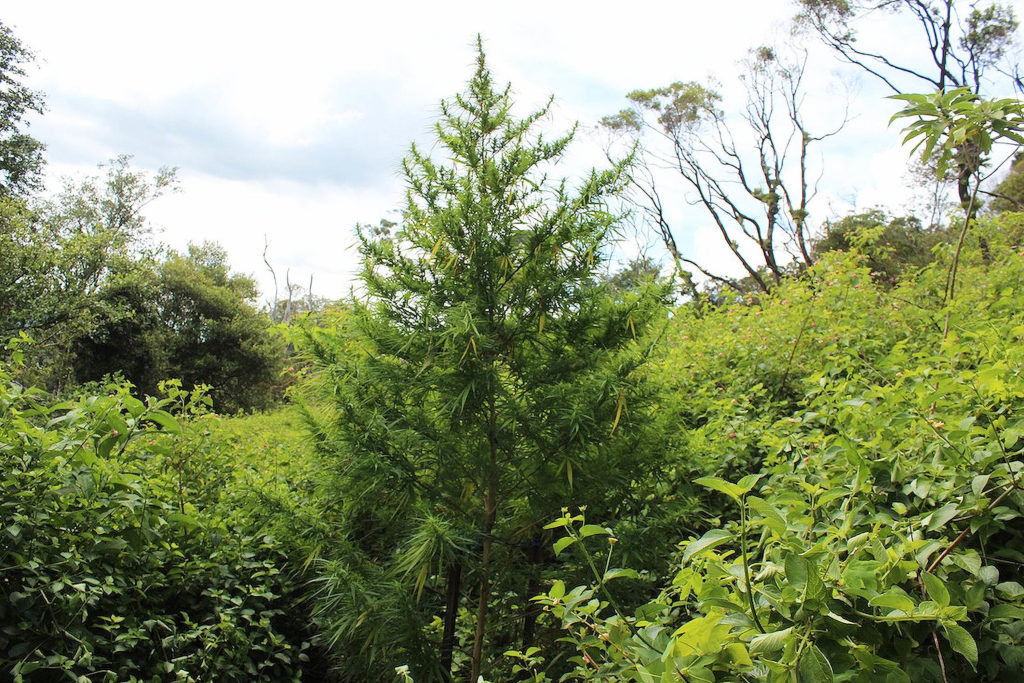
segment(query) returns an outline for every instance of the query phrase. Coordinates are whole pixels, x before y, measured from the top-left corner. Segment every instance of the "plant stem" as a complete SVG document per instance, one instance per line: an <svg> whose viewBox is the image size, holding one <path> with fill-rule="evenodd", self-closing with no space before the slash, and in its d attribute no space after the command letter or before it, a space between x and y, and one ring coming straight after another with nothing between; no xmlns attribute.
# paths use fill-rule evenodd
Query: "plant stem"
<svg viewBox="0 0 1024 683"><path fill-rule="evenodd" d="M741 549L745 583L747 595L754 623L762 634L766 632L758 617L750 580L746 540L746 530L745 495L740 501L741 523Z"/></svg>

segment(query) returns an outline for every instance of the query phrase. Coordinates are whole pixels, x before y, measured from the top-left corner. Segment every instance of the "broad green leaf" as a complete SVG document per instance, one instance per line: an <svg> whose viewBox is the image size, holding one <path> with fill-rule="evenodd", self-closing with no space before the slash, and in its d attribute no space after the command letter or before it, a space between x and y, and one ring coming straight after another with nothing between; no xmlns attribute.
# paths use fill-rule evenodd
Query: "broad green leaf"
<svg viewBox="0 0 1024 683"><path fill-rule="evenodd" d="M749 652L753 654L766 653L772 653L782 650L792 633L792 626L782 630L757 635L751 641L749 647Z"/></svg>
<svg viewBox="0 0 1024 683"><path fill-rule="evenodd" d="M699 539L688 544L682 554L680 562L684 563L693 555L707 549L716 547L729 541L734 540L734 535L724 529L712 529L707 532Z"/></svg>
<svg viewBox="0 0 1024 683"><path fill-rule="evenodd" d="M1000 597L1010 600L1015 600L1023 596L1024 596L1024 587L1022 587L1020 583L1013 581L1009 582L1004 582L996 585L996 590Z"/></svg>
<svg viewBox="0 0 1024 683"><path fill-rule="evenodd" d="M600 534L607 535L611 535L611 531L607 528L591 524L587 524L582 526L579 530L581 537L586 538L591 536Z"/></svg>
<svg viewBox="0 0 1024 683"><path fill-rule="evenodd" d="M1015 605L1004 603L992 607L988 615L990 619L1001 619L1024 620L1024 607Z"/></svg>
<svg viewBox="0 0 1024 683"><path fill-rule="evenodd" d="M833 671L830 663L824 655L815 645L811 644L804 651L800 658L798 669L801 683L831 683L834 679Z"/></svg>
<svg viewBox="0 0 1024 683"><path fill-rule="evenodd" d="M762 516L764 524L780 535L785 534L787 527L786 522L777 508L761 498L754 496L747 497L747 502L751 509Z"/></svg>
<svg viewBox="0 0 1024 683"><path fill-rule="evenodd" d="M953 650L963 655L969 662L973 668L976 668L978 657L977 645L975 641L968 631L959 625L948 623L943 625L948 640Z"/></svg>
<svg viewBox="0 0 1024 683"><path fill-rule="evenodd" d="M571 536L566 536L557 540L553 545L553 549L556 555L557 556L569 546L576 542L577 539Z"/></svg>
<svg viewBox="0 0 1024 683"><path fill-rule="evenodd" d="M826 590L824 585L813 562L806 558L791 552L786 558L784 564L786 577L791 586L802 592L802 600L819 600L825 596Z"/></svg>
<svg viewBox="0 0 1024 683"><path fill-rule="evenodd" d="M611 569L606 572L603 577L603 581L606 582L618 578L627 578L638 579L639 575L637 571L629 568L618 568L614 569Z"/></svg>
<svg viewBox="0 0 1024 683"><path fill-rule="evenodd" d="M930 598L943 607L949 606L950 601L949 593L943 581L931 573L926 572L922 572L922 578Z"/></svg>
<svg viewBox="0 0 1024 683"><path fill-rule="evenodd" d="M913 613L915 606L914 602L907 593L897 586L893 586L887 592L872 598L869 602L870 606L885 608L902 611L907 614Z"/></svg>
<svg viewBox="0 0 1024 683"><path fill-rule="evenodd" d="M998 584L999 578L999 572L997 568L991 565L982 566L977 575L980 580L990 586Z"/></svg>
<svg viewBox="0 0 1024 683"><path fill-rule="evenodd" d="M764 473L757 474L749 474L740 479L737 485L742 491L744 495L753 489L756 484L764 475Z"/></svg>
<svg viewBox="0 0 1024 683"><path fill-rule="evenodd" d="M174 417L165 411L161 410L151 410L145 416L145 418L161 426L166 431L172 434L180 434L182 431L180 424Z"/></svg>
<svg viewBox="0 0 1024 683"><path fill-rule="evenodd" d="M972 491L977 496L981 496L991 476L986 474L984 475L977 475L972 480Z"/></svg>
<svg viewBox="0 0 1024 683"><path fill-rule="evenodd" d="M949 503L944 506L930 515L927 526L928 530L933 531L943 528L946 524L956 516L958 512L958 506L954 503Z"/></svg>
<svg viewBox="0 0 1024 683"><path fill-rule="evenodd" d="M727 495L736 501L739 502L741 496L746 492L739 486L726 481L717 477L702 477L694 480L695 483L710 489L718 491Z"/></svg>

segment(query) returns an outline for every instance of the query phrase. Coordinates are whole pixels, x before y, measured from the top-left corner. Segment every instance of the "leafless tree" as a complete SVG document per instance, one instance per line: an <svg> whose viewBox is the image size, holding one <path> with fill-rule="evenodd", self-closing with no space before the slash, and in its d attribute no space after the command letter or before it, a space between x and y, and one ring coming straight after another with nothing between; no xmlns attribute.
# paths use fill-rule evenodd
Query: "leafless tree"
<svg viewBox="0 0 1024 683"><path fill-rule="evenodd" d="M720 107L721 98L717 92L695 82L677 82L663 88L634 91L627 96L633 106L601 121L605 129L629 136L637 147L637 160L631 177L634 202L659 235L680 271L690 266L712 281L744 292L742 281L713 272L710 266L680 252L675 230L668 219L657 181L665 168L675 170L688 192L688 203L703 207L755 289L766 291L781 279L793 263L803 268L814 263L809 244L809 207L815 196L818 176L811 168L810 146L837 133L845 123L845 118L827 133L813 134L804 114L803 83L807 56L804 52L791 59L781 59L772 48L763 47L753 51L745 64L746 105L739 116L740 130Z"/></svg>

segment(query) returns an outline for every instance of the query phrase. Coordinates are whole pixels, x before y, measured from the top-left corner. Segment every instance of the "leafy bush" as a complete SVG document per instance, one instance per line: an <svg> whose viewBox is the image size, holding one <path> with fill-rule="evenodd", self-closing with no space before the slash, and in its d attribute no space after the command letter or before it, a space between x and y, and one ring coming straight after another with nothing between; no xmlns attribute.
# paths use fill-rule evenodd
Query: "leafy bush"
<svg viewBox="0 0 1024 683"><path fill-rule="evenodd" d="M0 594L0 670L17 680L55 680L64 675L80 680L170 679L181 680L287 680L299 677L308 644L284 616L295 600L295 584L281 572L286 563L281 544L270 536L255 535L242 516L216 507L214 492L226 482L223 475L204 482L199 473L216 474L211 454L203 449L205 398L200 391L184 392L175 384L167 384L165 399L140 401L124 386L110 388L111 393L48 406L45 396L14 383L8 370L0 366L0 562L4 568Z"/></svg>
<svg viewBox="0 0 1024 683"><path fill-rule="evenodd" d="M721 357L697 340L703 359L684 353L674 379L695 403L695 421L681 441L704 452L682 452L680 465L706 492L707 528L679 546L676 568L657 599L631 613L615 608L605 583L623 572L595 573L595 583L571 589L556 581L541 599L577 647L574 676L585 679L714 681L719 680L1008 680L1024 674L1024 525L1020 519L1024 496L1019 481L1024 464L1024 258L992 243L996 264L988 268L976 253L961 268L962 288L949 308L952 332L943 338L941 297L947 257L890 293L880 289L850 257L824 259L804 281L787 284L757 307L735 305L688 322L687 336L716 340ZM593 545L582 515L567 514L558 524L570 530L562 544ZM979 226L984 239L995 240L1016 224L1004 217L1004 224ZM779 370L796 387L792 399L779 400ZM543 652L519 653L528 669ZM696 476L726 470L727 476Z"/></svg>

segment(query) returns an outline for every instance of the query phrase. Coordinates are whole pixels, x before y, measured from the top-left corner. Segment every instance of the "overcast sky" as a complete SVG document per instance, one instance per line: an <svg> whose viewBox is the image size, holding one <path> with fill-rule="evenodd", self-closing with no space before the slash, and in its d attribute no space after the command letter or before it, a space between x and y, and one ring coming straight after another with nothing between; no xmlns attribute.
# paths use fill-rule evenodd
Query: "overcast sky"
<svg viewBox="0 0 1024 683"><path fill-rule="evenodd" d="M147 212L165 242L179 249L191 241L215 240L226 246L234 269L254 274L266 290L269 280L261 259L265 234L280 278L290 268L293 281L305 284L314 275L314 293L334 297L346 294L357 256L351 247L353 226L390 216L403 200L399 163L412 140L427 142L439 101L459 91L472 73L475 35L481 33L496 80L511 82L522 111L555 95L554 130L579 120L582 129L567 174L602 160L601 136L591 131L598 118L621 109L628 90L717 77L727 105L741 106L738 63L749 48L775 41L793 44L788 23L795 11L790 0L737 0L615 3L559 1L473 2L147 2L7 0L0 17L39 57L29 82L47 95L48 112L33 121L30 132L47 144L51 187L63 176L95 172L97 164L122 153L134 154L137 169L178 166L182 192L156 201ZM898 148L898 131L885 126L896 106L876 84L839 65L829 53L811 49L809 112L824 126L842 115L843 92L850 92L851 123L819 152L829 160L814 219L885 204L900 211L906 152ZM681 191L674 208L681 246L707 261L721 260L723 248L703 217L687 209ZM905 48L900 26L883 20L870 36L894 50Z"/></svg>

